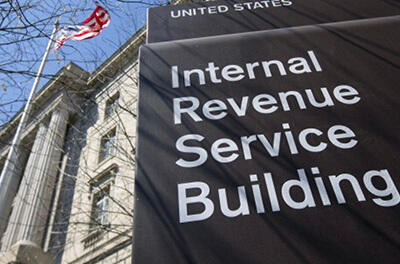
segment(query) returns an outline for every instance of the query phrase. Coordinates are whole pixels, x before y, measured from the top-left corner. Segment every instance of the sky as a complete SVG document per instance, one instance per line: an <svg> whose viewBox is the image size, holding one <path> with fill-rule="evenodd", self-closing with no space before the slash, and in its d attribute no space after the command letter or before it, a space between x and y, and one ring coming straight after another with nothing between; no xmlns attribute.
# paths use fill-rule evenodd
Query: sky
<svg viewBox="0 0 400 264"><path fill-rule="evenodd" d="M41 56L44 52L57 15L62 14L60 21L60 26L77 24L85 20L94 10L96 6L94 1L82 0L67 1L63 0L23 0L14 2L14 9L17 2L21 7L28 6L24 11L17 14L10 13L7 17L4 17L5 4L0 4L2 23L0 27L0 126L5 123L16 114L26 101L28 97L34 80L33 75L38 70ZM146 8L156 6L166 2L162 0L146 0L142 2L123 0L117 1L99 0L100 5L107 9L111 17L110 25L102 31L100 35L91 39L80 41L68 40L59 51L50 53L43 72L44 77L40 81L39 87L43 86L53 74L72 61L87 71L92 72L104 61L109 57L139 29L146 23ZM21 30L17 28L30 23L36 26Z"/></svg>

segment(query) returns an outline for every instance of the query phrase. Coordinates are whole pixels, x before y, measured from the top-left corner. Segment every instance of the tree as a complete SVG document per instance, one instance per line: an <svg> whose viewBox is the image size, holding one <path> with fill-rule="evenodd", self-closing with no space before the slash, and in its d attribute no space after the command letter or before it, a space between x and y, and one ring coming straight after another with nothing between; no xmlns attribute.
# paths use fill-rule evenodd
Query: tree
<svg viewBox="0 0 400 264"><path fill-rule="evenodd" d="M10 0L8 1L0 1L0 118L0 124L4 124L14 116L26 99L33 79L35 75L56 18L61 15L60 26L76 24L84 20L93 10L95 6L94 2L89 0L79 1L70 1L54 0L50 1L40 0ZM88 71L93 71L108 57L122 45L132 34L143 26L145 21L145 7L165 4L165 0L155 0L133 1L122 0L118 1L99 1L110 12L112 21L110 28L103 32L101 39L88 40L87 43L67 43L60 52L50 55L43 77L48 80L64 65L71 61L81 66Z"/></svg>

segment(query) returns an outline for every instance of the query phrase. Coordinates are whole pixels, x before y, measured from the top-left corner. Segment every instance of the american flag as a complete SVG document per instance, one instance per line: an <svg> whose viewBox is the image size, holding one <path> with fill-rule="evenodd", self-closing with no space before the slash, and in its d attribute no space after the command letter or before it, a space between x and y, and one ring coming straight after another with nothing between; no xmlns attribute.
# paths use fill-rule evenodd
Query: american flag
<svg viewBox="0 0 400 264"><path fill-rule="evenodd" d="M54 51L60 49L63 44L69 39L79 41L90 38L92 38L100 34L101 30L105 28L109 25L110 21L110 16L107 10L102 7L96 2L97 6L93 13L83 22L77 25L71 26L65 26L58 31L56 38L56 42L54 47Z"/></svg>

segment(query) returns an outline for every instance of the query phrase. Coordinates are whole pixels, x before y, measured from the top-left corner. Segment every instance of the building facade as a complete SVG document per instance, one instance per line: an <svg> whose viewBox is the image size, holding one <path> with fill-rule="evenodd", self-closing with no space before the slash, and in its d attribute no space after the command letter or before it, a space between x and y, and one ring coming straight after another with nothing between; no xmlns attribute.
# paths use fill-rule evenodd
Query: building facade
<svg viewBox="0 0 400 264"><path fill-rule="evenodd" d="M60 70L53 79L46 84L36 97L32 111L22 137L20 146L17 150L17 162L13 164L12 177L18 179L14 191L11 213L1 215L1 220L4 226L1 237L0 263L42 264L47 263L131 263L134 190L138 53L139 46L145 42L147 29L143 28L137 32L114 54L93 72L89 73L72 63ZM17 126L21 116L20 112L0 132L0 167L3 167Z"/></svg>

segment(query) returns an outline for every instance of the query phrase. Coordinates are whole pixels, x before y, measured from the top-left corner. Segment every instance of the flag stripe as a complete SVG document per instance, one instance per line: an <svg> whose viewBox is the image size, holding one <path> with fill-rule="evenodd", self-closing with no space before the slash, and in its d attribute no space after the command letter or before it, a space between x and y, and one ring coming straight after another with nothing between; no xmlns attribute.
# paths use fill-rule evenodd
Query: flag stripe
<svg viewBox="0 0 400 264"><path fill-rule="evenodd" d="M86 39L92 38L100 34L101 30L105 28L109 25L110 21L110 16L107 10L100 6L97 6L93 13L84 21L80 25L70 26L65 27L59 30L57 34L56 41L54 48L54 50L59 50L66 40L71 39L71 40L80 41Z"/></svg>

